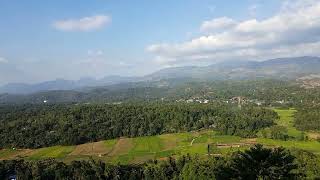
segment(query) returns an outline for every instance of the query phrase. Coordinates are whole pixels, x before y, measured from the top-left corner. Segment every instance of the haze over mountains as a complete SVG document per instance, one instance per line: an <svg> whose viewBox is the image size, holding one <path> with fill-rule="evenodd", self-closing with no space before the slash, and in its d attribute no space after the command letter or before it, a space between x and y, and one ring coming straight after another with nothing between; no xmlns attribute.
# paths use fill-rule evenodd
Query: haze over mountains
<svg viewBox="0 0 320 180"><path fill-rule="evenodd" d="M28 94L41 91L64 90L71 90L82 89L86 87L92 87L113 85L121 83L138 82L148 82L157 81L165 79L181 79L204 80L248 80L260 78L271 79L287 79L291 80L320 74L320 57L297 57L295 58L283 58L268 60L260 62L250 61L243 61L225 62L203 67L192 66L184 67L177 67L164 69L142 77L131 77L109 76L102 79L84 78L76 81L60 79L53 81L49 81L36 84L30 84L18 83L10 84L0 87L0 93L19 94Z"/></svg>

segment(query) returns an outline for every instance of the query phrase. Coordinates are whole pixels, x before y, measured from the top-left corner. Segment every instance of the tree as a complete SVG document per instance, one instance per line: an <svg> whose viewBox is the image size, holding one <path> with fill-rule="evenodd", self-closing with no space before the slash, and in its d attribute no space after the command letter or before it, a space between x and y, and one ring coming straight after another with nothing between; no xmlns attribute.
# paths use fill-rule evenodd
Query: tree
<svg viewBox="0 0 320 180"><path fill-rule="evenodd" d="M285 141L289 138L288 133L288 131L286 127L282 126L272 126L270 129L271 133L270 131L271 137L272 139L276 139L285 140Z"/></svg>
<svg viewBox="0 0 320 180"><path fill-rule="evenodd" d="M320 158L316 155L312 153L307 151L297 149L293 151L294 156L296 157L295 162L296 162L298 166L297 172L300 176L302 180L302 178L313 179L320 179Z"/></svg>
<svg viewBox="0 0 320 180"><path fill-rule="evenodd" d="M233 178L240 179L245 179L249 180L254 179L292 179L296 177L296 175L293 170L297 169L297 165L294 163L295 157L293 156L287 151L283 148L268 149L263 147L262 145L258 144L248 150L244 152L238 152L235 156L232 162L230 167L232 174Z"/></svg>

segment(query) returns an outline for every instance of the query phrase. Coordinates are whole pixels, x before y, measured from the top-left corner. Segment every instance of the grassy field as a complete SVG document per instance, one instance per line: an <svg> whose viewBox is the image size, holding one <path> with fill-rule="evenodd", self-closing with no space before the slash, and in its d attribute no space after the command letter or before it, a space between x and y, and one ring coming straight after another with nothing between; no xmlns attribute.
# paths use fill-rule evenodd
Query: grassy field
<svg viewBox="0 0 320 180"><path fill-rule="evenodd" d="M320 143L316 141L299 141L295 138L289 141L274 140L265 138L245 139L234 136L222 136L213 131L207 130L208 131L167 134L157 136L130 138L122 138L85 144L76 146L57 146L32 150L27 149L21 150L7 150L9 149L0 150L0 159L5 159L24 158L30 160L35 160L49 158L55 158L67 162L74 160L87 160L91 158L101 160L106 162L126 164L129 163L139 163L155 159L165 159L170 156L178 156L188 154L198 154L206 157L208 144L233 144L238 143L247 145L239 147L216 148L219 154L224 154L248 148L247 143L260 143L269 146L282 146L289 149L296 148L307 150L320 155ZM280 116L276 123L283 126L287 127L289 135L293 137L299 137L302 133L293 127L293 115L296 111L292 109L285 110L281 109L274 109Z"/></svg>
<svg viewBox="0 0 320 180"><path fill-rule="evenodd" d="M75 160L99 159L107 162L124 164L131 163L139 163L154 159L164 159L170 156L177 156L189 154L207 155L207 145L213 143L233 143L240 142L245 139L239 137L231 136L221 136L212 131L203 131L201 132L191 132L171 134L166 134L157 136L130 138L123 138L112 140L84 144L76 146L57 146L32 150L28 150L28 154L23 150L0 150L0 159L9 159L9 157L21 157L30 160L36 160L48 158L54 158L68 162ZM235 148L231 149L225 149L220 152L222 153L228 153L238 149Z"/></svg>
<svg viewBox="0 0 320 180"><path fill-rule="evenodd" d="M269 139L262 138L258 138L257 141L257 143L263 144L267 146L277 147L281 146L285 148L292 149L301 149L312 152L318 155L320 155L320 143L317 141L299 141L295 140L285 141Z"/></svg>
<svg viewBox="0 0 320 180"><path fill-rule="evenodd" d="M275 113L276 111L280 117L276 122L278 125L286 127L288 131L288 135L291 137L298 138L300 137L302 132L298 130L294 127L294 113L297 111L294 109L274 109Z"/></svg>
<svg viewBox="0 0 320 180"><path fill-rule="evenodd" d="M314 153L320 155L320 144L319 142L314 140L306 141L300 141L298 140L303 132L298 130L294 127L294 113L297 111L294 109L272 109L276 112L277 112L280 118L276 121L277 125L283 126L287 128L288 132L288 135L294 138L288 141L276 140L264 138L257 138L257 143L263 144L267 146L281 146L290 149L301 149L309 151ZM305 132L307 135L311 134L311 132Z"/></svg>
<svg viewBox="0 0 320 180"><path fill-rule="evenodd" d="M31 152L27 155L27 159L32 160L37 160L47 158L55 158L60 159L64 158L64 157L72 152L75 148L75 146L54 146L52 147L37 149Z"/></svg>

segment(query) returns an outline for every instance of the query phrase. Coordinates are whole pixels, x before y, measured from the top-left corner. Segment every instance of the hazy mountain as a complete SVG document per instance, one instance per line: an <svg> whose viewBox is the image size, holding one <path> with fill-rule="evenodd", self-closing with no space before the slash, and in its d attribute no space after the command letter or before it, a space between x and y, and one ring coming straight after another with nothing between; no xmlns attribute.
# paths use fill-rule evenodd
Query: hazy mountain
<svg viewBox="0 0 320 180"><path fill-rule="evenodd" d="M164 69L143 77L132 77L110 76L101 79L85 78L75 81L59 79L36 84L8 84L0 88L0 93L27 94L41 91L56 90L70 90L81 89L85 87L93 87L91 88L84 88L87 89L91 89L98 86L116 85L114 87L123 86L127 87L134 86L145 86L149 83L155 82L156 86L161 87L168 86L168 81L160 81L170 79L183 80L185 81L189 79L195 80L239 80L264 78L285 79L296 79L313 74L320 74L320 57L297 57L295 58L282 58L269 60L260 62L252 61L243 61L225 62L203 67L192 66L169 68ZM177 82L171 80L171 84ZM131 82L145 82L143 83L133 83Z"/></svg>
<svg viewBox="0 0 320 180"><path fill-rule="evenodd" d="M310 74L320 74L320 57L298 57L296 58L282 58L269 60L261 62L248 62L243 61L239 62L226 62L204 67L188 67L170 68L158 71L148 76L154 80L170 78L189 78L207 80L223 80L252 79L263 78L290 79L294 79Z"/></svg>
<svg viewBox="0 0 320 180"><path fill-rule="evenodd" d="M0 87L0 93L22 94L28 94L41 91L63 90L71 90L92 86L92 87L110 85L119 83L132 82L136 80L136 78L132 77L110 76L109 76L102 79L96 79L88 77L79 79L75 81L71 80L57 79L58 80L48 81L44 82L35 84L17 83L11 83L4 86Z"/></svg>

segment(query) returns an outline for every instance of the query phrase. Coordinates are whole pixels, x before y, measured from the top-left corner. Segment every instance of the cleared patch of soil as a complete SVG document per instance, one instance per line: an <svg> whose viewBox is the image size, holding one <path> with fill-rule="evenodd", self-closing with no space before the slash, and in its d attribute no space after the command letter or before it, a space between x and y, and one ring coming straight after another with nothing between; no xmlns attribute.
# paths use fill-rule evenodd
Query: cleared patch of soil
<svg viewBox="0 0 320 180"><path fill-rule="evenodd" d="M320 139L320 133L316 132L308 132L307 134L311 140L312 139L316 140Z"/></svg>
<svg viewBox="0 0 320 180"><path fill-rule="evenodd" d="M89 156L93 155L97 155L97 156L106 154L112 149L106 147L103 141L98 142L90 143L89 143L76 146L76 147L69 155L73 156L82 155L89 155Z"/></svg>
<svg viewBox="0 0 320 180"><path fill-rule="evenodd" d="M13 151L15 152L11 152L7 155L6 156L5 158L0 158L0 160L8 160L13 159L22 158L27 156L33 152L33 150L29 149L21 149L17 150Z"/></svg>
<svg viewBox="0 0 320 180"><path fill-rule="evenodd" d="M168 135L164 135L160 136L161 142L162 140L163 148L162 150L170 150L176 147L177 145L177 139L178 141L177 137L175 137L172 135L166 134Z"/></svg>
<svg viewBox="0 0 320 180"><path fill-rule="evenodd" d="M132 141L132 139L128 138L120 138L116 144L115 144L113 149L112 150L108 155L111 156L127 154L133 147L134 145Z"/></svg>

